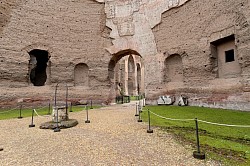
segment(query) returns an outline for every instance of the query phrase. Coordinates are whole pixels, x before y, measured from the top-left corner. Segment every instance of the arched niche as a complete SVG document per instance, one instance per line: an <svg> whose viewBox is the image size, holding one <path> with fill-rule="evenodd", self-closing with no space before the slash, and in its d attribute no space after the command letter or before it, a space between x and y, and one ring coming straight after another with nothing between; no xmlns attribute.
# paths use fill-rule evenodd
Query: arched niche
<svg viewBox="0 0 250 166"><path fill-rule="evenodd" d="M75 86L83 86L88 87L89 85L89 68L87 64L84 63L80 63L76 65L74 69L74 82Z"/></svg>
<svg viewBox="0 0 250 166"><path fill-rule="evenodd" d="M165 67L164 76L164 82L183 82L183 66L182 57L178 54L174 54L165 59L165 64L164 62Z"/></svg>
<svg viewBox="0 0 250 166"><path fill-rule="evenodd" d="M50 57L48 51L44 50L36 49L34 49L29 52L28 52L30 56L28 71L29 71L28 76L29 74L29 82L33 84L35 86L44 86L47 81L49 84L50 76L50 64L49 59Z"/></svg>

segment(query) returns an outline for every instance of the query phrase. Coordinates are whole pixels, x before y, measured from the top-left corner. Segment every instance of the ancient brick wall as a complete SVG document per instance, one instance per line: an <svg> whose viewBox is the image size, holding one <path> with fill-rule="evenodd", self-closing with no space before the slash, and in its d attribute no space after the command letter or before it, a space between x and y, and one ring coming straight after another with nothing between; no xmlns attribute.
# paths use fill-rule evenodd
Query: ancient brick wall
<svg viewBox="0 0 250 166"><path fill-rule="evenodd" d="M172 55L177 54L181 55L183 64L183 85L179 88L179 84L169 83L165 84L163 79L158 83L148 86L148 93L150 93L152 98L161 93L168 93L173 94L188 93L194 104L196 100L214 103L212 102L216 98L218 102L235 101L249 104L249 99L250 75L249 56L250 58L250 19L249 17L250 13L249 8L250 2L246 0L241 1L229 0L207 0L203 1L195 0L191 0L182 6L169 10L162 14L162 22L154 27L153 31L155 36L158 51L160 54L156 57L161 60L162 71L164 76L164 61ZM213 52L211 48L214 41L219 41L225 39L230 35L234 35L233 42L235 45L236 62L238 65L226 63L223 67L222 71L226 76L218 77L218 61L218 57L214 57ZM213 97L215 93L217 97ZM219 98L220 95L224 97ZM218 49L220 48L218 44Z"/></svg>
<svg viewBox="0 0 250 166"><path fill-rule="evenodd" d="M172 94L176 96L183 94L189 95L192 106L204 104L216 106L220 105L232 109L236 104L238 109L246 110L249 105L250 99L250 4L249 0L152 0L148 1L134 0L50 0L2 0L0 6L0 74L0 104L4 105L9 102L15 102L22 97L27 101L47 101L53 98L56 83L66 83L69 87L69 96L70 100L88 99L111 102L115 94L115 66L122 57L132 55L140 58L142 72L141 73L142 93L146 92L147 101L155 102L159 95ZM46 58L38 59L42 51ZM36 71L43 79L36 81L37 77ZM228 58L224 57L224 52L228 52ZM62 85L61 96L65 94ZM45 86L33 86L38 83ZM231 44L227 45L228 39Z"/></svg>
<svg viewBox="0 0 250 166"><path fill-rule="evenodd" d="M0 68L1 78L0 88L1 98L14 100L16 98L28 97L45 98L51 98L54 90L54 86L58 83L66 82L70 88L69 95L83 99L92 98L100 99L104 96L101 94L109 92L109 84L107 76L108 70L108 63L110 58L110 54L106 52L104 48L111 43L108 37L109 30L105 28L105 21L104 4L89 0L79 0L75 1L71 0L49 1L34 0L32 1L3 0L1 3L1 14L6 17L1 17L0 42L1 67ZM29 80L29 65L30 57L29 52L35 49L44 50L49 53L49 59L46 85L42 87L35 87ZM76 65L82 63L86 64L89 69L88 73L89 79L89 83L82 88L75 86L74 75ZM102 88L102 92L98 91Z"/></svg>

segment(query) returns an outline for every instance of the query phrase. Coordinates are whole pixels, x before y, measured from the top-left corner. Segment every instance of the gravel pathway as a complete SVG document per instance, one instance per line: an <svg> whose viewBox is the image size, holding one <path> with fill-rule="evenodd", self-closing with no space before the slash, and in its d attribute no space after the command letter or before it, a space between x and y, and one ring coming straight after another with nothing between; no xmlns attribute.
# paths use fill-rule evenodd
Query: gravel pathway
<svg viewBox="0 0 250 166"><path fill-rule="evenodd" d="M143 123L138 123L135 115L135 102L129 104L117 105L89 111L90 124L85 124L85 111L70 113L69 117L78 120L79 124L75 128L64 129L57 133L50 130L39 129L39 125L44 122L51 120L51 117L35 117L35 128L29 128L30 118L3 120L0 121L0 148L5 148L0 153L0 165L26 166L63 166L71 165L82 166L96 166L100 165L105 166L121 166L125 165L142 166L164 166L169 165L173 166L202 165L219 165L212 161L203 161L197 160L192 157L192 150L186 150L179 144L175 142L171 135L161 132L161 130L155 129L153 134L146 134L147 124Z"/></svg>

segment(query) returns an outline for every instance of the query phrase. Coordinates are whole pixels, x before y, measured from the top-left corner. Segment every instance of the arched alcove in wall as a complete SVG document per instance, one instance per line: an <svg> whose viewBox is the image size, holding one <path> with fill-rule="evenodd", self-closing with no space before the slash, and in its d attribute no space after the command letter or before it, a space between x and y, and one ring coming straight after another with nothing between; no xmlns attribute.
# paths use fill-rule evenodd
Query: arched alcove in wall
<svg viewBox="0 0 250 166"><path fill-rule="evenodd" d="M44 86L50 76L50 70L49 55L48 51L44 50L36 49L34 49L29 52L30 57L29 64L29 79L31 83L35 86ZM48 65L49 63L49 67Z"/></svg>
<svg viewBox="0 0 250 166"><path fill-rule="evenodd" d="M87 64L84 63L80 63L76 65L74 69L74 82L75 86L83 86L88 87L89 85L89 68Z"/></svg>
<svg viewBox="0 0 250 166"><path fill-rule="evenodd" d="M164 82L183 82L183 68L182 57L178 54L174 54L165 59L165 64L164 62L165 67L164 76Z"/></svg>

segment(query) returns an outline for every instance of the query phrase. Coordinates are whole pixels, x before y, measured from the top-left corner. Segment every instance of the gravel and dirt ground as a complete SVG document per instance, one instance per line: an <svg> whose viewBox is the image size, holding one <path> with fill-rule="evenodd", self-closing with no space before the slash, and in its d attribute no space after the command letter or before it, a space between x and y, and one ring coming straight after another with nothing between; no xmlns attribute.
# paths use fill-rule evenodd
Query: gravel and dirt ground
<svg viewBox="0 0 250 166"><path fill-rule="evenodd" d="M220 165L216 162L207 160L203 161L192 158L192 149L186 149L175 141L170 134L164 133L159 129L154 128L154 133L150 134L146 133L147 127L147 123L138 123L135 114L135 102L127 104L111 106L89 111L89 118L91 123L85 124L86 111L70 113L69 117L78 120L79 124L75 127L68 129L62 129L61 132L54 132L51 130L39 129L39 125L44 122L51 120L51 117L35 117L34 122L37 127L33 128L28 127L31 122L31 118L0 120L0 148L5 149L0 152L0 165L3 166L11 165L16 166L67 166L71 165L80 166L96 166L100 165L105 166L125 166L129 165L138 166L189 166Z"/></svg>

